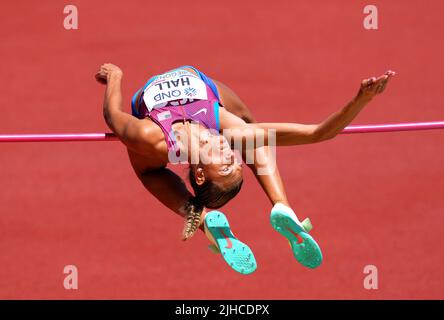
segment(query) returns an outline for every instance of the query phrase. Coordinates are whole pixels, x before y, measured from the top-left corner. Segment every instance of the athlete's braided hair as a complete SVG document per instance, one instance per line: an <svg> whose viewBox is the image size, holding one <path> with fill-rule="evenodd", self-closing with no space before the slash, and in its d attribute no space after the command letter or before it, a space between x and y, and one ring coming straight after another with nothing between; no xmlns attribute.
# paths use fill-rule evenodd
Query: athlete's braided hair
<svg viewBox="0 0 444 320"><path fill-rule="evenodd" d="M182 235L182 240L186 240L192 237L197 230L200 225L201 217L204 207L197 199L196 197L190 197L185 207L186 216L185 217L185 223Z"/></svg>
<svg viewBox="0 0 444 320"><path fill-rule="evenodd" d="M224 188L220 187L217 183L207 180L202 184L198 185L195 180L194 172L190 168L189 173L189 177L190 183L196 196L190 198L185 206L186 218L183 234L183 240L186 240L192 237L199 227L201 222L201 217L204 207L212 209L220 208L237 195L240 190L243 183L242 175L238 181L237 181L228 187Z"/></svg>

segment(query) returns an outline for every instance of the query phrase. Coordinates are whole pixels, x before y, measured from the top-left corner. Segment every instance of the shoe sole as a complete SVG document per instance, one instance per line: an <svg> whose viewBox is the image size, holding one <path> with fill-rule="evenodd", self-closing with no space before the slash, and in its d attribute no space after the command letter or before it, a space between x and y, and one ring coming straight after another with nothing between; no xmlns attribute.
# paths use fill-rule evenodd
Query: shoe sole
<svg viewBox="0 0 444 320"><path fill-rule="evenodd" d="M313 238L300 226L296 223L290 215L279 210L272 210L270 218L270 221L274 229L284 236L289 242L294 256L298 262L307 267L312 268L318 267L322 262L323 258L321 250L319 246Z"/></svg>
<svg viewBox="0 0 444 320"><path fill-rule="evenodd" d="M218 211L210 211L205 217L205 226L216 242L219 250L227 264L234 270L242 274L251 274L256 270L257 264L253 253L249 247L234 236L231 230L227 219L223 213Z"/></svg>

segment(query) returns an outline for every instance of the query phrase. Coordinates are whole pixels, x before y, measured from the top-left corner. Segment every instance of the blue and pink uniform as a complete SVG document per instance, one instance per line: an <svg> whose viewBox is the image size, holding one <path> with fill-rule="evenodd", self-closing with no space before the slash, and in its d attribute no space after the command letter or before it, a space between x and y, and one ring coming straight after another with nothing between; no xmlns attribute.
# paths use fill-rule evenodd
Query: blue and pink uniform
<svg viewBox="0 0 444 320"><path fill-rule="evenodd" d="M162 74L154 76L148 80L144 87L138 90L132 99L132 115L140 119L148 117L160 127L164 133L169 153L173 149L177 153L175 138L172 129L173 123L180 121L194 121L199 123L209 129L215 130L219 133L219 95L216 87L213 81L201 72L191 66L183 66ZM186 68L196 71L197 75L185 69Z"/></svg>

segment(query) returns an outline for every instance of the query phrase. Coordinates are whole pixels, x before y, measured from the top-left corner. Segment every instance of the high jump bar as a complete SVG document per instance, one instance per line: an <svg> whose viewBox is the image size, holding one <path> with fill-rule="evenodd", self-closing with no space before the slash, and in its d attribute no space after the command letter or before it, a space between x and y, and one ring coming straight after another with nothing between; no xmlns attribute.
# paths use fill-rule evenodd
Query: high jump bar
<svg viewBox="0 0 444 320"><path fill-rule="evenodd" d="M62 142L85 141L116 141L119 139L112 133L73 133L71 134L62 133L58 134L0 134L0 142ZM437 129L444 129L444 121L437 121L433 122L417 122L409 123L387 124L357 125L347 127L339 133L344 134L371 133L391 132L408 131L428 130Z"/></svg>

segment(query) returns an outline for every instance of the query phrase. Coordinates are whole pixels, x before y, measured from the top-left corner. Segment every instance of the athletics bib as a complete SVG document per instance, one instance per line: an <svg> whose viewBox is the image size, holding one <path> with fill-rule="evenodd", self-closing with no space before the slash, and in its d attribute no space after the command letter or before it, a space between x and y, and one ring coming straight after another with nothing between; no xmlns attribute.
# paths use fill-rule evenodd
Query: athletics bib
<svg viewBox="0 0 444 320"><path fill-rule="evenodd" d="M207 91L206 84L196 75L186 70L180 69L159 75L148 85L144 92L144 96L143 97L145 104L149 111L152 111L153 109L160 108L168 104L168 102L175 101L172 105L183 104L193 99L206 100L207 98Z"/></svg>

